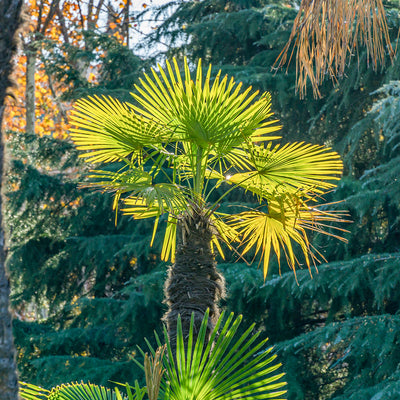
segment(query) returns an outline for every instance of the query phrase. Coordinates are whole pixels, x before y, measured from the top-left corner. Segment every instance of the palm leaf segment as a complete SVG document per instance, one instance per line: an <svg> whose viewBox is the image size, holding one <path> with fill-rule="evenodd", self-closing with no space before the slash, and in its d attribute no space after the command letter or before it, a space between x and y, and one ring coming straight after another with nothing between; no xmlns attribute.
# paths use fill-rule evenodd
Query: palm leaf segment
<svg viewBox="0 0 400 400"><path fill-rule="evenodd" d="M121 394L118 388L111 389L89 383L76 383L64 384L55 387L50 390L44 389L35 385L20 382L20 398L27 400L143 400L144 396L146 392L146 388L140 388L138 382L135 380L135 386L133 387L127 385L127 394Z"/></svg>
<svg viewBox="0 0 400 400"><path fill-rule="evenodd" d="M162 252L162 259L173 259L176 240L176 224L179 216L194 204L212 209L215 205L207 205L211 192L223 182L232 186L228 191L241 187L257 196L260 206L268 205L268 211L245 212L229 218L217 212L210 214L216 230L213 242L222 255L221 242L242 241L244 254L253 247L263 256L264 272L266 276L270 249L280 256L279 248L283 246L290 266L294 268L296 261L293 250L293 243L298 243L303 251L307 265L314 259L304 228L323 231L325 221L337 221L341 218L331 213L323 213L308 204L335 186L332 182L343 170L338 154L322 147L298 143L283 146L273 145L276 136L270 135L281 127L271 118L270 96L267 92L260 96L249 88L243 91L242 86L218 73L211 83L211 65L204 76L200 60L194 81L185 60L183 74L174 59L172 65L167 61L165 70L159 66L159 72L152 70L150 76L145 74L133 95L136 104L123 103L108 97L91 97L77 102L71 119L77 127L71 131L71 137L87 162L104 164L103 170L93 170L88 185L116 193L115 208L122 195L124 205L121 211L137 219L155 217L153 240L161 215L167 214L167 225ZM107 163L118 162L118 171L109 169Z"/></svg>
<svg viewBox="0 0 400 400"><path fill-rule="evenodd" d="M185 400L254 399L281 399L286 392L283 388L287 384L281 380L285 373L274 373L282 365L274 362L276 355L271 354L272 348L264 348L268 339L258 340L260 332L254 332L254 324L241 334L239 332L242 316L235 318L232 312L227 318L224 313L220 317L208 340L206 336L208 317L208 311L204 317L198 333L194 334L194 315L192 317L188 336L183 333L180 319L178 319L176 346L171 346L166 329L164 329L164 338L166 345L166 353L163 357L163 365L165 373L161 381L160 398L171 400ZM148 343L151 352L154 357L158 352ZM156 334L156 339L158 346L164 345ZM174 354L172 348L177 349ZM143 368L139 362L135 362ZM146 356L141 349L142 354Z"/></svg>

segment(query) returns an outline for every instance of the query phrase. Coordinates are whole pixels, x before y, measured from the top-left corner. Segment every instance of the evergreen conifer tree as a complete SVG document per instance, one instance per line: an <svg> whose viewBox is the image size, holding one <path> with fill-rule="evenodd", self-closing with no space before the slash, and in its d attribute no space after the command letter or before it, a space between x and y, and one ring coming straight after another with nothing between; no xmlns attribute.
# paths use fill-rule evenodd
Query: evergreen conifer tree
<svg viewBox="0 0 400 400"><path fill-rule="evenodd" d="M14 328L20 374L20 379L49 387L69 381L82 380L108 385L110 380L132 381L141 375L129 357L135 353L137 344L144 345L144 337L152 338L154 329L158 329L162 311L162 290L165 273L159 266L159 251L149 249L151 227L146 221L134 225L126 218L119 218L115 227L114 215L109 206L111 200L106 196L79 189L77 171L82 172L82 165L70 143L49 136L39 137L20 132L7 132L10 159L7 180L5 219L10 241L7 263L12 283L11 301L17 317ZM52 77L70 83L71 90L65 94L67 99L95 90L99 93L112 92L124 99L131 87L137 73L145 64L111 37L87 33L89 41L93 41L93 47L102 46L105 57L101 58L99 85L94 89L86 82L74 81L76 60L91 53L80 54L78 49L71 46L67 60L53 46L45 63ZM116 88L113 77L116 73L122 78Z"/></svg>
<svg viewBox="0 0 400 400"><path fill-rule="evenodd" d="M70 144L57 139L12 133L10 146L12 150L10 164L6 219L11 243L7 263L13 285L11 301L18 317L14 325L15 340L19 351L18 361L22 380L49 387L69 381L82 380L108 385L110 381L132 381L141 375L128 356L135 353L137 344L144 345L144 337L152 338L154 329L158 328L162 313L162 289L165 272L157 267L158 255L149 248L151 226L145 222L135 225L126 218L119 218L118 225L114 226L114 215L109 206L111 199L107 196L78 188L78 170L82 172L82 165Z"/></svg>

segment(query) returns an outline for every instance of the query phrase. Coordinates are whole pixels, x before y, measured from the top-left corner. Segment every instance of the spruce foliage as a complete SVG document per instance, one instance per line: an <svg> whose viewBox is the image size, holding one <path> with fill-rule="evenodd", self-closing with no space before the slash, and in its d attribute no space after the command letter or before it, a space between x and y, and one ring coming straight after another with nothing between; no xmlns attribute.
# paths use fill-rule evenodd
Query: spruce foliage
<svg viewBox="0 0 400 400"><path fill-rule="evenodd" d="M135 367L127 356L135 351L136 344L143 344L144 336L151 337L161 318L162 283L165 275L163 270L152 272L151 280L146 274L158 257L149 251L149 227L146 223L134 224L124 217L114 227L114 215L110 208L111 199L101 194L78 189L77 174L82 168L71 145L67 142L46 137L12 134L11 148L14 159L10 162L7 222L10 232L10 245L8 263L14 285L11 300L19 318L15 324L16 343L19 348L19 363L22 379L48 386L64 383L66 375L72 380L83 379L105 384L111 379L125 380L134 378Z"/></svg>
<svg viewBox="0 0 400 400"><path fill-rule="evenodd" d="M158 266L157 242L154 251L149 248L151 226L145 221L136 225L126 218L120 218L115 226L115 215L110 208L111 197L97 192L89 192L79 188L78 178L84 169L71 143L48 136L40 137L19 132L8 132L9 164L7 173L8 181L6 218L9 235L8 267L10 271L13 291L11 300L16 316L14 331L19 352L18 359L20 379L50 387L73 380L83 380L108 385L110 380L130 381L142 375L128 357L135 354L137 344L143 344L144 336L153 337L153 330L161 326L162 304L162 289L166 269ZM112 93L122 98L128 95L137 73L146 65L128 49L113 38L93 32L85 32L85 50L66 44L66 57L51 43L46 43L48 52L45 66L53 78L68 84L72 90L65 93L65 99L75 98L88 93ZM80 76L78 66L83 59L99 63L99 84L95 87ZM101 46L104 58L94 49Z"/></svg>

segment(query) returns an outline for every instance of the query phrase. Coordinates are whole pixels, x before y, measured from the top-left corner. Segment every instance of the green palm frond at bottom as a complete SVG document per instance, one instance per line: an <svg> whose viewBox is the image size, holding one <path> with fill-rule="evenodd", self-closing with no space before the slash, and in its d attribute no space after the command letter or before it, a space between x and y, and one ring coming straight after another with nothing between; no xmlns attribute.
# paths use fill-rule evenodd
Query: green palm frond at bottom
<svg viewBox="0 0 400 400"><path fill-rule="evenodd" d="M234 317L233 313L226 317L225 312L220 316L209 338L206 338L209 314L206 312L198 333L194 334L194 315L192 315L189 334L183 332L180 318L178 319L176 343L172 346L168 339L168 332L164 328L164 337L166 345L166 350L162 357L163 365L165 372L160 383L160 398L166 400L234 400L245 399L259 400L263 399L284 400L286 382L282 381L283 372L275 373L282 365L275 362L276 356L271 354L273 347L265 348L268 339L259 340L260 332L254 332L254 323L242 334L239 328L243 316ZM153 357L157 356L157 352L148 342L149 348ZM161 339L156 334L156 340L160 349L163 345ZM143 370L144 366L134 360ZM145 359L147 354L140 350Z"/></svg>
<svg viewBox="0 0 400 400"><path fill-rule="evenodd" d="M22 382L20 382L20 395L22 399L27 400L142 400L145 393L145 388L139 388L137 384L133 393L129 388L127 396L122 394L121 393L118 388L111 389L101 386L89 383L75 383L63 384L55 387L50 390L45 389L38 386Z"/></svg>

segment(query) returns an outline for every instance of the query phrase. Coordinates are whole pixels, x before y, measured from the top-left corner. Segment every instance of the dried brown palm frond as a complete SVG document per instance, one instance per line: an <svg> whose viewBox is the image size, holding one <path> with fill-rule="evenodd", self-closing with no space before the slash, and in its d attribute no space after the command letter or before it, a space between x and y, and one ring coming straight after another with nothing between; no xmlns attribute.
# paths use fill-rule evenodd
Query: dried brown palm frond
<svg viewBox="0 0 400 400"><path fill-rule="evenodd" d="M144 362L144 368L146 381L147 391L148 396L149 400L157 400L160 388L161 382L162 377L165 371L162 364L162 359L164 355L165 350L165 346L158 348L154 355L150 355L150 358L146 352Z"/></svg>
<svg viewBox="0 0 400 400"><path fill-rule="evenodd" d="M297 47L296 61L297 89L302 99L306 92L307 79L309 77L315 97L320 97L319 86L327 76L335 81L344 74L345 67L351 57L356 54L359 43L364 44L367 50L368 62L372 62L372 67L376 70L379 65L385 65L386 48L392 60L395 53L391 45L384 8L381 0L302 0L299 11L295 19L291 34L288 42L278 57L274 66L282 67L286 62L290 63L295 49Z"/></svg>

